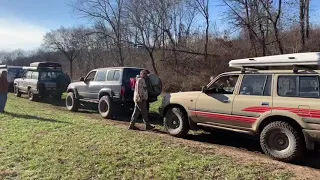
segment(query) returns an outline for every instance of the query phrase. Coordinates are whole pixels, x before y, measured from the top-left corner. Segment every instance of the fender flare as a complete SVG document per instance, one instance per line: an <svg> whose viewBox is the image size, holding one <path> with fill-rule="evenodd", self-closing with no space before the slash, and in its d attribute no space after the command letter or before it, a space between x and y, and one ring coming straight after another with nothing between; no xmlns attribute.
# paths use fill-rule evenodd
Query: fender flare
<svg viewBox="0 0 320 180"><path fill-rule="evenodd" d="M78 100L79 95L77 89L75 88L68 88L66 92L69 93L69 92L73 92L75 96L75 98L77 98Z"/></svg>
<svg viewBox="0 0 320 180"><path fill-rule="evenodd" d="M111 98L115 95L113 91L109 88L103 88L99 91L97 99L100 100L101 97L105 95L109 95Z"/></svg>

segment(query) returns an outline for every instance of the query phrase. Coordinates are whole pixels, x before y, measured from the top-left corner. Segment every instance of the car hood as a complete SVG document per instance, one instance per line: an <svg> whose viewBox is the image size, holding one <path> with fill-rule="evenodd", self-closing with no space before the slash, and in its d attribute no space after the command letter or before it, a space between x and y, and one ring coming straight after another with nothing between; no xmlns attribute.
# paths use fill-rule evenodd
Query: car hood
<svg viewBox="0 0 320 180"><path fill-rule="evenodd" d="M84 85L84 82L80 81L81 82L76 82L70 83L68 87L71 88L71 87L75 87L80 85Z"/></svg>
<svg viewBox="0 0 320 180"><path fill-rule="evenodd" d="M199 91L192 91L188 92L181 92L171 93L170 96L175 97L187 97L192 98L197 97L203 92Z"/></svg>

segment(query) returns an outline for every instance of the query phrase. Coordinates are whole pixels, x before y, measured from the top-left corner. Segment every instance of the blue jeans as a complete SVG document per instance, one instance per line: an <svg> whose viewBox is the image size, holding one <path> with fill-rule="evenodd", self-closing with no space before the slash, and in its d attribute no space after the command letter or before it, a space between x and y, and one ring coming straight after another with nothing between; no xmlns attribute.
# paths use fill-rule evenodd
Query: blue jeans
<svg viewBox="0 0 320 180"><path fill-rule="evenodd" d="M7 101L7 93L1 93L0 96L0 113L3 112Z"/></svg>

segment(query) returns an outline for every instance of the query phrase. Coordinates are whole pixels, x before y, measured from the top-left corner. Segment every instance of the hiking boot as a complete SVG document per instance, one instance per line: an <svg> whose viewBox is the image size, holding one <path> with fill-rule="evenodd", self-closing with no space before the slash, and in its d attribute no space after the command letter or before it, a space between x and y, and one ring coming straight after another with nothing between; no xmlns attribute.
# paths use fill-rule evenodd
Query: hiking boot
<svg viewBox="0 0 320 180"><path fill-rule="evenodd" d="M130 124L129 128L127 129L132 130L138 130L140 129L135 126L136 125Z"/></svg>
<svg viewBox="0 0 320 180"><path fill-rule="evenodd" d="M147 127L146 125L146 130L151 130L155 128L156 127L152 125L148 125Z"/></svg>

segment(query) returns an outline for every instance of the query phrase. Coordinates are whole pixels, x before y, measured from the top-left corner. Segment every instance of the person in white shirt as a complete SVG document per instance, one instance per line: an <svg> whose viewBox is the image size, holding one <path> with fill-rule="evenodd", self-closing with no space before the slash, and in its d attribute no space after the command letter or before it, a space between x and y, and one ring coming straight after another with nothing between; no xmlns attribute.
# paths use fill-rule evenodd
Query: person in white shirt
<svg viewBox="0 0 320 180"><path fill-rule="evenodd" d="M142 117L146 127L146 130L150 130L154 128L156 128L150 124L148 117L147 100L148 102L148 91L147 86L145 80L146 79L148 75L148 71L144 70L143 69L140 73L140 78L137 78L136 85L135 83L134 95L133 99L135 103L134 111L131 118L129 129L136 129L135 124L141 112L142 116Z"/></svg>

